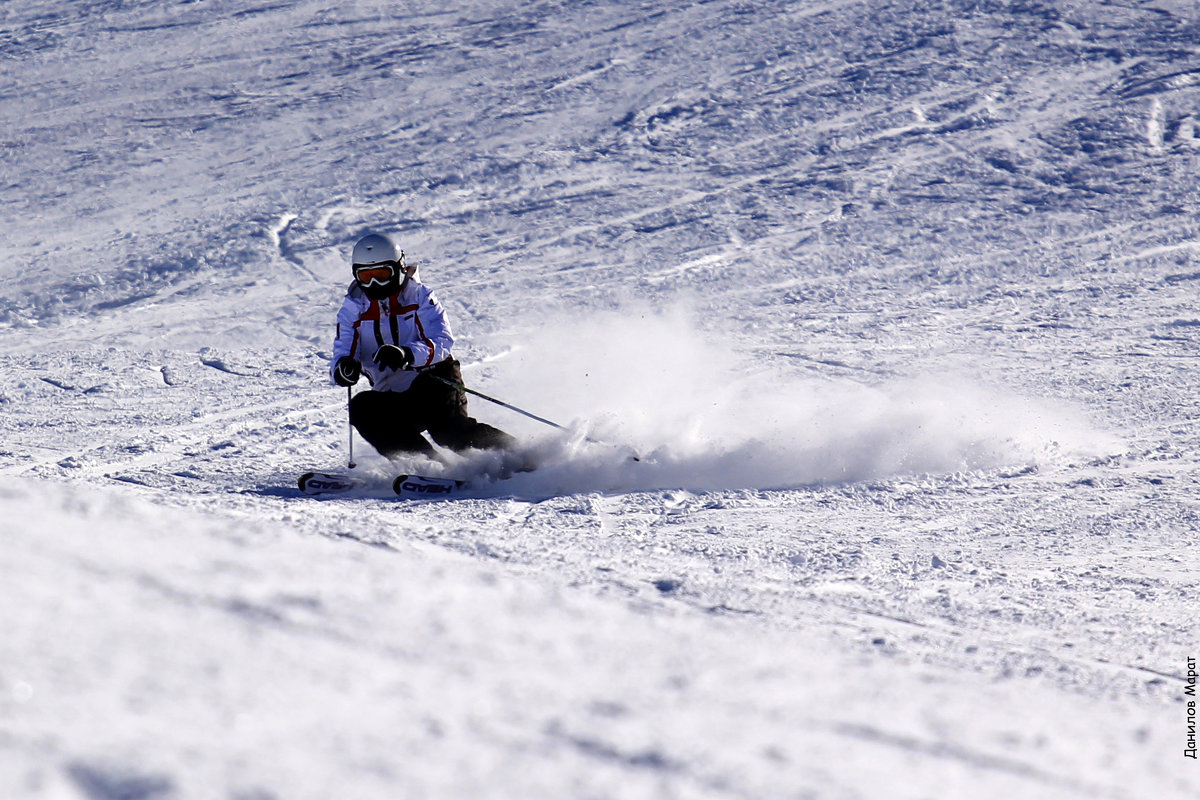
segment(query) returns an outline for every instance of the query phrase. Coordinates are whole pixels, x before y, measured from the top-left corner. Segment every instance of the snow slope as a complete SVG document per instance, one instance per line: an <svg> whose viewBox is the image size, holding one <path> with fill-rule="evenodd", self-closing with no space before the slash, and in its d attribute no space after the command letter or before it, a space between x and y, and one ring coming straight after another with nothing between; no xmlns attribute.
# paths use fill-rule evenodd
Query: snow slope
<svg viewBox="0 0 1200 800"><path fill-rule="evenodd" d="M0 783L10 797L68 799L413 797L1186 798L1200 793L1200 764L1186 756L1188 661L1200 655L1196 285L1200 277L1200 18L1193 2L733 2L412 2L23 0L0 6L0 584ZM326 384L327 358L353 240L372 229L394 233L450 311L471 386L568 426L565 434L476 399L472 413L522 436L547 467L450 502L304 498L293 488L299 471L345 466L345 393ZM385 464L358 442L360 469L384 474Z"/></svg>

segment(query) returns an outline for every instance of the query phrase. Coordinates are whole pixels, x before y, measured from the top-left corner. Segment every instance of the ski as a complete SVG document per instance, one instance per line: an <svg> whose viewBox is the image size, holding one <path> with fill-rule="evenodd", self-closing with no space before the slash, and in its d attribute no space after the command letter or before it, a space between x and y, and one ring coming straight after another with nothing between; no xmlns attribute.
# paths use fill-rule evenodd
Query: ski
<svg viewBox="0 0 1200 800"><path fill-rule="evenodd" d="M513 473L507 472L497 476L480 475L473 478L463 479L437 477L412 473L399 475L391 482L390 487L396 496L407 499L449 497L467 489L510 477ZM335 497L369 490L372 497L381 487L381 479L365 474L353 474L341 472L325 472L311 471L300 475L298 482L300 491L306 495L316 497Z"/></svg>
<svg viewBox="0 0 1200 800"><path fill-rule="evenodd" d="M469 482L465 480L432 477L412 474L404 474L397 477L393 482L393 489L396 495L407 498L424 497L436 497L450 495L468 486Z"/></svg>
<svg viewBox="0 0 1200 800"><path fill-rule="evenodd" d="M299 477L298 483L300 491L311 496L344 494L365 487L369 481L364 477L342 473L314 472L307 472Z"/></svg>
<svg viewBox="0 0 1200 800"><path fill-rule="evenodd" d="M309 496L340 496L367 489L376 484L366 476L327 472L307 472L299 477L298 483L300 491ZM404 498L435 497L450 495L468 486L468 481L410 474L404 474L395 478L391 485L395 494Z"/></svg>

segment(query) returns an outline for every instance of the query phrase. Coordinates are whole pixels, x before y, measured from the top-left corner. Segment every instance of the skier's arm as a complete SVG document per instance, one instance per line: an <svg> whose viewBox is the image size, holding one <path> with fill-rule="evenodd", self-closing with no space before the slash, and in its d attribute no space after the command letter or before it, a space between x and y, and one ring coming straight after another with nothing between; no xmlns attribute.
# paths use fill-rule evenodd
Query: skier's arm
<svg viewBox="0 0 1200 800"><path fill-rule="evenodd" d="M442 306L432 292L425 292L420 300L414 319L417 336L413 341L404 343L412 352L414 367L421 368L438 362L449 356L453 341L453 337Z"/></svg>
<svg viewBox="0 0 1200 800"><path fill-rule="evenodd" d="M339 361L342 357L349 356L355 357L357 330L356 325L360 311L352 298L347 297L337 316L337 327L333 347L333 353L330 366L330 381L336 385L340 385L335 377L336 368Z"/></svg>

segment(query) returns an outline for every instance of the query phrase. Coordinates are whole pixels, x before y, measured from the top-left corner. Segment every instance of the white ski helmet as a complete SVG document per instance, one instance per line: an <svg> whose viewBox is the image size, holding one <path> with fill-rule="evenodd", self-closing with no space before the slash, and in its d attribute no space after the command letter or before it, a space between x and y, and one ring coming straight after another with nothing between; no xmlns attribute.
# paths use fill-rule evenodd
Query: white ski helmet
<svg viewBox="0 0 1200 800"><path fill-rule="evenodd" d="M353 248L351 268L358 286L369 298L377 300L394 295L404 289L410 277L410 273L406 266L404 254L389 237L378 234L370 234L360 239Z"/></svg>
<svg viewBox="0 0 1200 800"><path fill-rule="evenodd" d="M399 272L404 270L404 254L389 237L379 234L369 234L358 241L353 248L352 257L352 269L362 266L367 266L385 264L395 264Z"/></svg>

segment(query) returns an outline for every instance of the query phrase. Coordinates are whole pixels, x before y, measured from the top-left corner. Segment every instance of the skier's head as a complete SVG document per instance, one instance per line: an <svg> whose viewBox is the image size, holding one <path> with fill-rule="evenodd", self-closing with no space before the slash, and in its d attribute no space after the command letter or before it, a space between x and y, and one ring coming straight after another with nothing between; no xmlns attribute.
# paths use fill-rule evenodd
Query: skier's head
<svg viewBox="0 0 1200 800"><path fill-rule="evenodd" d="M404 254L389 237L378 234L369 234L358 241L353 248L352 257L352 270L359 286L371 299L379 299L393 295L399 291L408 277Z"/></svg>

